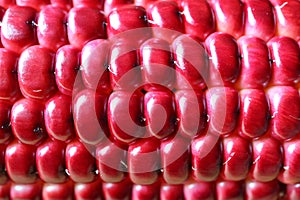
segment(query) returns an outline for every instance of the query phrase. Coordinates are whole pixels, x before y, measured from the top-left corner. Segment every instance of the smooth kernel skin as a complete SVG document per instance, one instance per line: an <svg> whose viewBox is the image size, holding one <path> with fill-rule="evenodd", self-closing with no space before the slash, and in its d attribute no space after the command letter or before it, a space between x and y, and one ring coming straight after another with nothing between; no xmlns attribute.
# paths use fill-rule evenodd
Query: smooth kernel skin
<svg viewBox="0 0 300 200"><path fill-rule="evenodd" d="M193 178L197 181L201 181L208 182L216 180L219 175L221 169L222 157L222 147L220 141L220 140L217 135L214 135L210 133L206 133L208 134L193 139L191 143L191 158L192 172Z"/></svg>
<svg viewBox="0 0 300 200"><path fill-rule="evenodd" d="M251 36L241 36L237 41L239 48L241 56L241 61L240 74L237 83L237 87L245 89L246 88L255 89L253 88L260 89L265 88L269 82L273 74L271 74L271 65L269 53L269 50L265 41L257 37Z"/></svg>
<svg viewBox="0 0 300 200"><path fill-rule="evenodd" d="M51 4L52 5L56 7L62 8L63 9L67 11L68 11L73 7L72 0L50 0Z"/></svg>
<svg viewBox="0 0 300 200"><path fill-rule="evenodd" d="M55 54L50 50L42 46L38 45L34 45L24 50L20 56L18 64L18 79L21 91L23 95L28 98L38 99L43 100L47 99L55 93L57 89L55 81L54 66L54 62Z"/></svg>
<svg viewBox="0 0 300 200"><path fill-rule="evenodd" d="M220 176L226 180L233 181L240 181L246 178L250 169L251 164L252 152L251 147L248 141L234 134L233 135L225 138L224 137L222 141L223 149L223 156L222 158L223 160Z"/></svg>
<svg viewBox="0 0 300 200"><path fill-rule="evenodd" d="M106 21L104 14L100 12L100 10L95 8L85 7L74 7L69 11L68 18L68 27L67 31L70 44L76 47L77 48L81 48L88 42L95 39L106 38L106 29L104 25Z"/></svg>
<svg viewBox="0 0 300 200"><path fill-rule="evenodd" d="M175 92L175 101L176 105L177 117L179 121L177 134L181 134L186 137L189 138L202 134L207 124L206 105L206 103L204 99L204 94L201 92L197 90L179 90Z"/></svg>
<svg viewBox="0 0 300 200"><path fill-rule="evenodd" d="M155 137L159 139L165 138L172 135L176 134L177 128L176 108L174 96L172 92L167 90L165 91L157 91L147 92L144 97L144 115L146 120L147 130L147 134Z"/></svg>
<svg viewBox="0 0 300 200"><path fill-rule="evenodd" d="M224 32L229 34L233 36L234 38L238 38L244 34L244 5L241 0L209 0L210 5L213 10L215 14L216 19L216 30L220 32Z"/></svg>
<svg viewBox="0 0 300 200"><path fill-rule="evenodd" d="M36 147L32 145L24 144L16 140L15 140L7 146L5 154L5 162L6 166L5 167L9 176L11 180L17 183L24 184L31 184L35 182L36 182L37 178L38 178L36 172Z"/></svg>
<svg viewBox="0 0 300 200"><path fill-rule="evenodd" d="M285 184L295 184L299 182L300 178L300 174L298 170L299 168L299 156L300 152L298 147L299 145L300 140L298 135L297 137L289 141L284 142L283 147L283 156L284 160L283 161L283 165L280 172L278 176L278 180Z"/></svg>
<svg viewBox="0 0 300 200"><path fill-rule="evenodd" d="M73 6L74 7L89 7L98 8L102 10L103 10L105 1L103 0L72 0Z"/></svg>
<svg viewBox="0 0 300 200"><path fill-rule="evenodd" d="M300 129L300 125L299 121L300 117L300 99L299 92L294 87L288 86L275 86L267 89L267 96L269 100L270 104L271 122L272 136L277 139L283 141L294 137L299 134Z"/></svg>
<svg viewBox="0 0 300 200"><path fill-rule="evenodd" d="M276 180L272 180L274 181L267 182L249 181L246 182L245 193L246 198L250 200L263 199L267 199L274 200L278 199L280 190L278 181Z"/></svg>
<svg viewBox="0 0 300 200"><path fill-rule="evenodd" d="M158 1L151 4L151 6L147 9L148 17L148 18L154 22L152 25L154 27L166 28L180 32L184 31L182 16L180 15L178 6L175 2L171 1Z"/></svg>
<svg viewBox="0 0 300 200"><path fill-rule="evenodd" d="M270 54L272 61L272 78L271 83L274 85L289 85L293 86L296 83L300 81L300 49L296 41L288 37L282 36L275 36L268 42L268 46L270 50Z"/></svg>
<svg viewBox="0 0 300 200"><path fill-rule="evenodd" d="M9 181L4 184L0 185L0 198L4 200L9 200L10 196L11 182L12 181Z"/></svg>
<svg viewBox="0 0 300 200"><path fill-rule="evenodd" d="M182 33L184 33L184 26L183 17L180 12L178 5L175 1L154 1L147 9L147 18L151 21L150 25L155 28L153 33L156 37L165 39L169 41L169 42Z"/></svg>
<svg viewBox="0 0 300 200"><path fill-rule="evenodd" d="M15 5L15 0L1 0L0 2L0 6L6 9L8 9L10 6Z"/></svg>
<svg viewBox="0 0 300 200"><path fill-rule="evenodd" d="M128 151L128 166L129 176L132 182L136 184L152 184L158 180L159 176L158 171L160 168L160 155L159 153L160 141L153 137L142 139L135 142L129 146Z"/></svg>
<svg viewBox="0 0 300 200"><path fill-rule="evenodd" d="M158 181L152 184L146 185L139 185L137 184L133 185L132 192L132 200L150 199L158 199L159 197L159 193L156 191L159 191L160 187L160 182Z"/></svg>
<svg viewBox="0 0 300 200"><path fill-rule="evenodd" d="M60 93L58 93L55 95L45 103L44 116L45 124L47 132L50 137L55 139L58 140L67 142L75 136L74 124L73 120L72 109L72 100L70 96L64 95Z"/></svg>
<svg viewBox="0 0 300 200"><path fill-rule="evenodd" d="M166 183L173 184L180 184L184 183L187 179L189 175L189 164L190 160L189 157L190 153L189 149L190 145L190 140L179 136L174 136L176 137L161 142L160 150L161 158L161 163L163 170L163 177Z"/></svg>
<svg viewBox="0 0 300 200"><path fill-rule="evenodd" d="M238 47L237 42L232 36L227 33L219 32L215 32L210 35L205 41L206 48L210 59L210 63L209 80L208 87L217 86L228 86L235 82L239 76L240 68L239 51Z"/></svg>
<svg viewBox="0 0 300 200"><path fill-rule="evenodd" d="M175 67L172 58L171 47L169 42L165 40L158 38L151 38L143 43L140 48L139 54L140 56L140 63L142 67L142 74L144 86L145 91L160 90L166 88L173 89L176 82L176 74L174 68Z"/></svg>
<svg viewBox="0 0 300 200"><path fill-rule="evenodd" d="M120 182L114 183L104 182L102 185L103 194L105 199L110 199L123 200L123 199L127 200L131 199L132 189L133 185L129 178L126 178Z"/></svg>
<svg viewBox="0 0 300 200"><path fill-rule="evenodd" d="M44 140L47 135L44 120L43 113L44 109L44 105L42 102L35 100L23 98L16 102L13 106L11 112L11 124L13 133L16 138L20 141L25 144L32 145L37 145Z"/></svg>
<svg viewBox="0 0 300 200"><path fill-rule="evenodd" d="M84 46L81 52L81 74L84 86L89 89L95 90L98 92L108 93L111 91L110 74L108 69L109 63L109 57L110 57L109 53L111 50L111 43L107 40L101 39L97 39L89 42Z"/></svg>
<svg viewBox="0 0 300 200"><path fill-rule="evenodd" d="M201 0L197 1L182 1L179 5L181 11L182 9L184 25L185 29L185 33L192 35L199 38L202 41L204 41L208 35L209 35L215 31L215 21L214 16L212 12L212 10L208 3L204 0Z"/></svg>
<svg viewBox="0 0 300 200"><path fill-rule="evenodd" d="M10 191L10 197L13 199L40 199L42 195L43 182L42 184L42 182L38 180L38 181L34 183L28 184L12 183Z"/></svg>
<svg viewBox="0 0 300 200"><path fill-rule="evenodd" d="M66 145L65 156L66 169L68 170L68 171L70 178L75 182L85 183L92 182L96 177L95 171L96 167L96 163L93 150L89 148L88 149L88 145L84 144L80 141L76 139Z"/></svg>
<svg viewBox="0 0 300 200"><path fill-rule="evenodd" d="M20 92L18 81L17 71L18 61L18 55L15 53L6 49L7 48L0 48L0 95L0 99L4 99L13 102L18 98L19 98L21 93Z"/></svg>
<svg viewBox="0 0 300 200"><path fill-rule="evenodd" d="M104 12L107 16L108 15L115 10L122 7L126 7L127 5L131 6L131 4L135 3L134 0L112 0L108 1L105 1L104 4Z"/></svg>
<svg viewBox="0 0 300 200"><path fill-rule="evenodd" d="M79 61L80 53L79 49L78 49L71 45L65 45L63 46L57 50L55 57L55 78L58 89L61 93L70 96L74 93L79 89L77 84L79 77L79 72L78 74L80 64Z"/></svg>
<svg viewBox="0 0 300 200"><path fill-rule="evenodd" d="M160 199L163 200L176 199L180 200L184 199L183 189L183 185L181 184L177 185L167 184L162 183L160 189Z"/></svg>
<svg viewBox="0 0 300 200"><path fill-rule="evenodd" d="M74 97L73 104L73 116L76 134L84 143L95 145L105 138L108 133L108 126L107 121L108 121L106 113L107 113L108 94L101 94L91 90L85 89L80 92Z"/></svg>
<svg viewBox="0 0 300 200"><path fill-rule="evenodd" d="M101 179L98 179L93 182L89 183L76 183L74 187L74 195L76 199L90 199L99 200L103 199L102 196L102 189L101 191L102 184Z"/></svg>
<svg viewBox="0 0 300 200"><path fill-rule="evenodd" d="M230 133L235 130L237 124L239 104L238 92L234 88L230 87L214 87L207 89L205 95L206 99L207 111L209 123L209 130L215 133L222 135L226 135Z"/></svg>
<svg viewBox="0 0 300 200"><path fill-rule="evenodd" d="M300 2L296 0L287 0L289 1L283 0L271 0L272 5L273 4L274 8L274 12L276 17L277 29L277 35L282 35L287 36L294 39L298 41L300 38L300 21L298 20L300 17L300 13L298 12L300 8Z"/></svg>
<svg viewBox="0 0 300 200"><path fill-rule="evenodd" d="M243 89L239 92L240 104L240 108L239 121L238 125L239 133L242 137L249 138L257 138L264 135L266 133L269 126L270 111L269 110L269 104L268 100L264 91L259 89Z"/></svg>
<svg viewBox="0 0 300 200"><path fill-rule="evenodd" d="M221 180L216 183L216 189L217 199L233 199L240 200L244 199L244 192L245 194L244 188L245 186L244 181L229 181Z"/></svg>
<svg viewBox="0 0 300 200"><path fill-rule="evenodd" d="M104 182L111 183L116 183L120 182L125 178L127 169L126 167L127 165L127 147L123 148L120 146L115 142L108 140L109 141L102 142L97 146L96 151L96 157L97 167L99 171L100 177Z"/></svg>
<svg viewBox="0 0 300 200"><path fill-rule="evenodd" d="M156 1L158 0L135 0L135 2L133 2L137 5L142 6L146 8Z"/></svg>
<svg viewBox="0 0 300 200"><path fill-rule="evenodd" d="M202 90L206 88L209 77L209 62L207 53L202 43L199 42L196 37L192 37L189 35L185 34L177 37L171 44L174 58L176 74L176 89L189 89Z"/></svg>
<svg viewBox="0 0 300 200"><path fill-rule="evenodd" d="M216 198L215 195L215 184L212 182L197 182L191 181L184 184L184 195L185 199L195 200L199 199L212 200Z"/></svg>
<svg viewBox="0 0 300 200"><path fill-rule="evenodd" d="M26 48L32 45L37 44L36 29L31 23L35 21L36 17L36 10L30 7L25 7L17 6L13 5L7 9L3 18L1 28L1 40L4 47L9 50L19 54Z"/></svg>
<svg viewBox="0 0 300 200"><path fill-rule="evenodd" d="M125 0L124 5L118 7L110 12L107 19L108 23L107 27L108 37L114 40L124 40L132 46L137 49L138 49L143 42L148 39L152 37L152 29L149 28L149 24L147 20L147 14L145 8L140 6L132 5L125 5L132 0Z"/></svg>
<svg viewBox="0 0 300 200"><path fill-rule="evenodd" d="M69 180L65 182L60 184L46 183L44 183L42 191L42 198L45 199L50 200L54 200L61 199L70 200L74 199L74 182L73 182Z"/></svg>
<svg viewBox="0 0 300 200"><path fill-rule="evenodd" d="M144 113L144 96L141 92L137 92L133 93L124 91L115 91L109 96L107 112L108 122L110 133L113 136L118 140L125 143L130 143L137 139L145 137L146 129L144 121L143 123Z"/></svg>
<svg viewBox="0 0 300 200"><path fill-rule="evenodd" d="M283 149L281 143L274 139L269 135L265 136L260 138L256 140L252 141L252 149L253 153L252 158L252 163L250 173L253 178L258 181L264 182L268 182L276 179L282 167L283 157Z"/></svg>
<svg viewBox="0 0 300 200"><path fill-rule="evenodd" d="M276 23L275 20L272 4L267 0L244 0L245 18L245 35L255 35L255 36L260 38L265 41L267 41L272 38L275 34Z"/></svg>
<svg viewBox="0 0 300 200"><path fill-rule="evenodd" d="M111 86L113 90L133 90L137 88L142 85L142 78L140 65L139 61L138 50L132 45L130 41L126 40L122 40L113 43L111 47L111 53L109 62L110 64L109 69L110 73L110 80Z"/></svg>
<svg viewBox="0 0 300 200"><path fill-rule="evenodd" d="M285 199L290 200L296 199L300 198L300 187L299 183L295 183L297 184L288 184L287 187L285 197Z"/></svg>
<svg viewBox="0 0 300 200"><path fill-rule="evenodd" d="M38 11L42 10L41 9L49 4L50 4L50 0L34 0L30 1L24 0L15 0L16 5L20 6L24 6L31 7L37 10Z"/></svg>
<svg viewBox="0 0 300 200"><path fill-rule="evenodd" d="M51 139L49 139L46 141L38 146L36 153L36 160L37 170L39 174L39 176L44 182L55 183L62 183L66 181L67 177L65 171L65 143L60 141L55 141Z"/></svg>
<svg viewBox="0 0 300 200"><path fill-rule="evenodd" d="M51 6L45 6L39 13L39 15L37 23L38 24L37 29L37 37L40 45L41 45L52 50L53 51L55 51L60 47L67 44L68 43L67 32L67 28L66 24L67 18L67 12L60 8L55 7Z"/></svg>
<svg viewBox="0 0 300 200"><path fill-rule="evenodd" d="M299 74L297 70L300 69L298 68L297 61L298 50L292 52L295 59L294 59L296 64L293 65L293 63L287 63L286 66L289 66L291 68L291 73L287 74L279 70L276 73L281 74L282 77L276 76L273 73L271 77L275 79L271 82L271 85L285 85L284 87L287 87L282 90L285 96L291 94L291 101L288 100L286 102L281 99L280 89L277 90L273 88L266 90L269 99L265 99L262 91L257 93L259 94L258 100L256 100L258 102L251 105L251 107L260 107L261 109L258 108L258 111L253 111L258 113L256 118L257 121L261 122L261 124L251 126L243 129L248 130L241 134L241 132L239 134L249 140L256 139L252 141L252 149L251 146L249 151L251 155L251 150L253 150L252 155L252 167L253 167L252 175L256 180L255 181L249 181L250 179L247 179L244 187L243 183L238 181L222 181L222 183L227 183L225 187L217 185L220 183L218 179L215 183L214 180L217 179L212 175L207 179L200 176L198 182L186 182L185 185L181 185L173 188L177 188L178 192L177 194L176 191L173 191L173 194L168 194L169 196L165 198L169 198L169 199L182 198L183 199L185 197L190 199L209 198L214 199L214 198L230 198L231 196L226 192L230 190L231 193L234 197L243 198L244 197L249 199L275 199L278 198L280 189L279 189L279 184L282 184L276 181L272 181L277 177L279 167L281 168L282 158L279 157L282 156L281 147L279 142L276 139L281 140L283 145L283 156L285 157L285 162L279 176L279 180L284 183L288 183L289 185L296 184L297 180L299 178L296 171L298 168L298 153L294 146L297 146L297 141L294 139L299 132L298 124L299 124L299 115L298 115L299 107L297 106L299 102ZM184 146L189 144L185 139L181 138L178 141L171 145L172 142L168 137L159 138L158 142L152 142L155 143L153 146L155 147L154 151L158 151L161 150L160 154L158 155L161 158L161 163L156 163L158 170L153 173L157 173L155 182L151 184L148 182L150 180L144 177L145 179L142 177L144 174L141 177L135 177L129 174L127 178L125 173L118 174L119 171L115 172L113 170L101 168L98 165L100 173L106 173L107 177L103 179L106 183L101 184L100 176L98 177L95 176L97 172L94 164L93 170L89 171L94 175L94 179L92 181L95 181L90 183L76 183L75 186L73 181L83 182L87 179L83 180L79 178L77 181L74 177L80 173L80 170L77 171L79 173L74 175L73 173L73 177L70 169L78 163L85 165L87 163L83 160L87 158L89 154L87 153L81 157L77 155L80 158L74 160L77 160L77 162L73 162L73 164L70 164L67 173L71 172L71 179L74 179L68 182L69 186L62 189L54 189L52 190L53 193L61 193L57 196L54 195L54 197L44 197L45 199L73 199L73 198L84 199L87 198L94 199L98 197L100 200L103 196L106 196L107 199L115 199L113 197L116 197L116 199L128 198L130 199L130 193L133 192L133 199L150 199L150 198L158 198L160 188L162 185L159 184L165 184L159 180L158 175L164 176L165 180L171 184L177 182L182 183L182 179L178 181L177 177L175 179L172 179L173 173L179 173L179 170L182 167L186 168L184 169L185 175L183 179L186 179L188 171L186 166L188 165L187 159L189 152L185 152L174 166L164 164L169 162L164 161L174 156L174 152L169 152L169 148L175 152L175 154L178 154L178 148L180 152L183 151L181 144L184 143ZM237 117L239 115L241 116L241 112L239 112L239 109L243 108L245 112L243 113L242 118L240 118L242 124L244 125L247 124L245 121L255 121L254 117L255 114L251 114L249 110L245 109L243 102L239 102L239 99L235 97L239 95L236 95L237 91L233 92L228 89L229 87L233 90L231 87L234 85L239 76L243 74L243 71L238 71L235 67L237 75L234 75L234 70L231 71L229 75L224 71L217 69L216 72L210 73L214 75L222 71L219 82L214 83L214 78L210 77L210 83L212 86L221 86L225 81L225 85L228 86L225 90L225 102L229 104L225 104L226 110L224 112L226 113L225 118L225 123L218 127L218 125L212 123L212 121L217 122L220 118L217 117L212 120L212 116L217 116L218 112L214 106L214 96L209 96L209 92L205 93L206 100L209 102L208 108L210 109L207 120L209 121L209 131L213 132L214 135L217 132L218 134L216 134L219 137L219 134L221 134L221 137L225 136L222 145L224 145L226 152L225 153L222 151L222 147L218 141L214 147L218 150L212 149L210 153L214 154L209 158L213 160L207 159L203 164L205 164L206 162L210 164L206 164L207 166L212 163L216 165L206 171L211 170L213 167L218 168L213 172L217 174L216 176L219 174L220 166L222 166L222 163L217 161L221 160L222 153L225 160L224 165L227 167L230 165L228 157L232 159L231 156L234 157L232 154L226 155L230 145L226 145L226 142L224 140L231 140L236 132L232 133L233 129L240 128L235 126L237 125ZM122 78L126 72L125 65L121 65L126 62L126 59L120 61L121 64L117 64L114 72L112 67L110 68L107 67L108 62L104 62L103 69L108 74L108 70L110 70L112 77L106 76L107 79L105 79L108 86L105 89L106 85L102 85L102 81L98 82L96 84L92 83L91 85L90 82L84 79L82 80L87 88L88 87L88 90L92 90L96 88L96 95L104 95L105 97L103 97L105 100L99 98L101 103L105 104L109 96L110 95L111 98L112 94L109 94L113 86L114 87L120 78ZM177 116L179 112L178 112L179 109L184 110L181 106L176 104L176 96L174 97L175 100L172 100L172 106L174 107L174 102L175 102L175 109L172 108L175 114L172 114L172 118L176 118L175 122L172 121L172 125L175 130L177 127L178 119L180 123L184 125L178 134L182 134L183 130L186 132L185 137L189 137L191 135L189 133L196 126L188 124L192 122L184 122L184 117L188 117L187 114L191 114L187 111L186 114L183 111L180 117ZM262 88L259 87L266 87L271 73L268 72L263 73L258 72L259 70L256 71L258 74L252 74L249 73L245 77L249 76L258 78L258 75L261 75L257 84L255 82L248 84L248 86L245 86L250 88L255 87L256 89L258 86L261 91ZM109 143L114 145L106 145L104 148L109 147L111 152L107 153L104 157L106 156L108 160L110 158L112 160L118 160L119 157L124 160L124 163L121 163L122 165L126 165L121 167L125 167L126 170L127 165L126 161L127 155L124 155L122 150L121 153L115 149L114 143ZM140 140L135 142L136 138L128 141L119 141L121 137L114 137L114 134L108 136L111 137L112 140L118 140L114 142L119 143L127 142L130 143L129 150L133 150L130 152L132 157L128 159L128 163L129 163L136 158L134 158L135 155L133 155L135 152L134 151L139 151L137 150L140 146ZM71 68L69 68L70 72L73 72L69 74L73 75L77 77L80 64L78 61L85 57L80 57L81 46L76 49L73 58L74 64L71 63ZM83 127L81 131L78 131L79 129L77 129L77 139L82 141L75 141L82 145L83 142L87 142L93 145L100 141L102 142L102 139L92 137L91 139L86 137ZM26 188L30 188L32 184L23 185L23 184L12 185L12 189L7 189L11 191L11 198L27 198L27 199L32 199L33 197L29 195L28 197L26 193L14 195L14 192L18 190L18 187L23 188L24 191ZM40 152L43 151L44 146L42 146L47 143L49 146L46 145L45 148L49 147L49 149L54 148L55 150L64 149L63 144L62 147L50 147L49 140L52 141L53 138L50 138L47 141L39 146L37 151L31 151L36 153L36 164L39 169L39 159L38 156L41 156ZM73 0L73 3L76 8L98 7L94 9L103 9L93 4L90 0ZM67 83L65 88L65 85L58 86L61 93L69 96L65 98L70 98L73 93L73 84L71 76L69 85ZM23 95L27 96L25 98L26 100L33 101L34 98L39 98L46 102L48 98L57 97L53 96L56 91L54 88L52 92L43 96L34 97L34 96L26 95L26 92L23 91ZM97 109L91 109L88 111L97 110L96 121L106 123L109 120L106 115L108 111L103 108L104 111L100 110L99 113ZM277 120L280 122L280 117L285 118L286 117L286 113L280 113L280 109L277 108L282 106L284 111L287 110L289 113L287 113L288 117L291 118L285 121L288 124L287 127L290 128L291 132L289 130L283 130L281 128L285 126L284 122L283 124L276 124ZM268 100L270 101L270 112L272 115L270 127L270 133L268 135L268 141L264 140L261 136L265 134L267 128L266 122L270 118L268 113L269 108L268 105ZM248 146L247 142L242 142L240 140L246 140L240 136L238 141L234 143L238 144L235 151L231 152L234 154L237 152L238 154L240 150L242 153L245 150L243 147ZM174 66L173 63L173 58L172 49L170 51L170 58L165 64L171 68L172 71ZM132 64L137 65L139 59L135 52L131 58L130 66ZM154 94L156 91L158 93L162 91L157 91L162 89L156 85L152 85L152 88L149 89L148 95L149 93L153 92ZM0 157L0 184L2 180L1 172L6 173L4 172L4 167L2 171L1 164L2 164L1 159L11 159L7 158L7 155ZM44 102L41 104L43 108L44 119L47 124L45 115L47 109L50 109L48 105L43 105ZM172 81L168 83L169 89L172 88L174 83L177 88L178 85L183 86L178 82ZM49 169L42 170L42 169L38 170L39 174L44 181L46 178L43 178L43 173L46 174ZM15 100L11 101L14 102L17 98L15 94L12 95L7 93L5 99L11 99L12 96ZM195 83L196 87L200 87L196 89L205 89L206 85L202 82L200 83L201 86L197 85L198 83ZM14 118L6 114L9 112L10 108L4 111L5 121L7 118ZM148 147L142 146L142 154L144 150L148 154L152 147L147 148ZM86 55L91 54L93 56L99 58L97 55L93 54L93 52L87 48ZM70 106L70 100L65 105L60 105L68 110ZM37 145L45 138L38 141L30 141L32 144ZM241 2L247 3L247 2L254 2L254 0L248 0L235 1L241 3ZM137 117L137 119L146 119L147 123L150 116L143 118L143 116ZM141 162L140 161L144 161L141 158L139 162L134 163L131 165L132 168ZM205 105L199 105L200 110L206 110ZM275 5L274 2L285 2L282 0L270 0ZM115 0L110 1L122 4L122 0ZM71 158L71 156L69 158L65 158L67 163L75 157ZM145 20L144 15L140 16L144 24L146 20ZM107 182L118 182L123 180L123 182L114 184L107 183ZM3 99L0 98L0 111L3 108L1 102ZM262 65L266 66L268 61L265 59ZM105 195L101 195L101 186L105 192L104 192ZM51 2L63 2L63 0L53 0ZM260 37L269 37L260 32L261 30L258 30L262 35ZM138 183L132 186L131 181L137 180L135 183ZM209 2L217 3L217 0L208 0ZM120 42L121 46L125 45L129 43L123 42ZM3 155L3 150L0 145L0 154ZM191 117L191 121L194 119L197 119L196 121L199 122L197 117ZM291 105L291 109L286 109L286 105ZM64 195L66 192L62 190L68 190L71 192L67 193L68 195ZM123 178L128 179L133 179L131 181L124 181ZM179 18L183 17L183 22L184 22L184 16L180 13ZM207 36L201 36L203 41L206 39ZM285 5L282 5L279 6L282 11ZM53 53L59 47L53 47ZM240 164L232 164L232 166L242 166ZM82 41L82 45L86 44L87 40ZM109 47L107 49L110 49L106 51L109 52L111 47L108 45L104 47ZM131 111L137 108L135 106L130 106L135 108L130 108ZM146 143L147 140L153 139L151 138L147 138L143 142ZM264 164L262 161L269 161L270 163ZM245 80L249 80L250 82L255 78L247 79L246 77ZM198 129L196 132L201 133L202 129ZM148 72L150 73L156 70L150 69ZM216 104L219 104L221 102L222 105L222 98ZM61 117L64 119L64 111L62 115L57 118ZM63 132L63 130L60 127L55 127ZM271 175L269 173L266 174L265 170L269 172L273 172ZM48 182L42 187L47 188ZM245 33L251 35L251 30ZM264 146L261 148L259 147L262 142ZM164 171L159 171L160 168L163 167ZM92 62L89 65L98 65ZM56 78L56 83L59 83L59 79ZM4 126L8 125L6 121L4 122ZM262 54L266 55L267 54L265 50ZM272 71L276 63L273 62L274 66L272 66ZM245 195L241 194L244 193L243 189L245 187ZM95 196L92 196L95 191L97 194ZM18 5L18 2L21 2L22 0L16 0ZM256 130L252 132L250 129L252 128ZM61 139L69 142L69 139ZM157 155L153 161L157 161ZM55 164L54 160L49 164ZM83 117L89 118L88 115L85 115ZM260 46L264 46L263 48L266 49L265 44ZM287 56L281 56L281 57L289 57L291 54ZM69 149L69 155L71 155L71 150ZM17 136L16 139L20 139L20 136ZM287 188L287 192L290 192L290 189ZM288 92L284 93L284 90L286 89ZM162 105L166 101L162 100ZM52 116L49 117L51 121L53 117ZM106 131L103 136L107 136ZM252 6L246 5L245 8ZM177 135L175 138L182 137ZM198 137L193 139L200 140ZM0 3L6 0L0 0ZM180 6L180 0L177 1ZM292 0L288 2L297 2ZM42 43L40 38L38 42ZM202 97L196 97L201 100ZM262 120L259 120L258 117L261 117ZM18 144L26 145L20 142ZM146 183L151 185L142 185ZM174 3L168 2L169 5ZM244 86L236 89L244 88ZM8 151L10 147L6 147ZM159 80L164 80L165 77ZM279 95L279 98L274 97ZM271 138L271 133L274 138ZM73 142L69 143L68 147ZM90 152L93 157L96 157ZM44 47L47 45L40 45ZM115 116L113 113L111 117ZM0 129L2 126L0 122ZM1 136L0 136L0 143L1 143ZM58 158L59 156L52 156ZM181 163L183 159L184 164ZM225 179L229 177L222 177ZM256 181L263 181L261 183ZM177 70L175 65L174 69ZM149 137L151 134L146 135ZM100 147L101 151L104 150ZM28 162L29 159L24 161ZM151 9L151 6L147 8ZM40 8L36 8L38 11ZM209 33L203 33L204 35ZM68 55L62 55L68 57ZM250 59L252 62L254 59ZM159 76L159 70L157 72ZM169 73L163 73L169 75ZM118 74L115 77L114 74ZM192 80L189 77L188 80ZM213 88L209 90L212 90L216 88ZM144 89L143 92L147 92ZM69 115L69 112L65 115ZM203 113L203 116L207 114ZM40 129L40 125L37 126ZM46 129L43 126L42 129ZM108 133L108 127L107 127L107 133ZM216 128L214 131L212 128ZM201 143L202 141L194 145ZM197 151L193 155L196 155ZM259 167L260 163L262 167ZM213 181L213 182L207 182L207 181ZM218 186L220 192L218 192ZM74 189L74 195L72 194ZM159 54L157 57L160 58ZM71 7L65 9L70 9ZM243 30L243 25L241 26ZM236 35L232 37L237 37ZM27 45L25 49L28 48ZM277 59L272 59L273 61ZM0 75L0 80L2 80ZM182 88L180 88L180 93ZM230 99L235 99L231 101ZM48 133L50 129L47 130ZM9 145L14 144L14 142ZM48 164L47 161L45 165ZM36 179L36 181L41 182ZM41 1L42 4L44 1ZM207 4L206 2L201 1ZM35 27L36 30L38 27ZM89 30L86 30L87 33ZM155 56L155 53L152 54ZM4 69L0 66L1 69ZM94 70L94 73L97 69ZM53 73L53 70L50 71ZM0 89L0 92L3 91ZM253 101L256 101L252 98ZM127 121L125 118L124 121ZM233 136L230 136L231 133ZM22 148L23 151L25 148ZM181 160L182 157L185 157ZM65 167L62 167L63 170ZM116 9L122 8L120 7ZM254 14L254 10L252 14ZM298 39L298 43L300 40ZM272 45L270 47L273 48ZM226 60L224 59L226 64ZM243 70L241 66L241 70ZM82 70L82 74L84 74ZM19 79L19 83L21 79ZM102 90L104 88L105 91ZM86 102L86 106L88 103ZM86 127L89 128L88 125ZM171 147L167 145L171 145ZM267 156L271 154L271 156ZM239 160L243 160L243 158ZM93 183L97 183L94 185ZM172 190L168 190L172 192ZM94 42L95 40L91 41ZM105 60L106 58L102 59ZM289 85L290 87L286 86ZM291 151L293 152L290 154ZM173 167L175 170L172 169ZM181 1L184 2L184 0ZM121 18L124 18L123 16ZM298 35L295 36L298 37ZM260 55L261 53L258 53ZM266 56L263 57L266 58ZM272 57L275 58L275 56ZM257 63L260 63L259 61ZM242 81L244 83L245 81ZM153 91L150 91L152 89ZM105 103L102 102L105 101ZM197 104L195 106L198 106ZM28 109L30 111L29 107ZM82 108L84 110L85 108ZM40 114L37 115L40 116ZM98 116L101 115L101 117ZM60 120L65 121L61 119ZM198 123L201 124L201 122ZM298 133L295 133L297 131ZM229 135L229 137L226 136ZM154 138L156 140L157 138ZM24 163L21 164L24 165ZM232 170L234 172L235 170ZM239 193L237 191L241 192Z"/></svg>

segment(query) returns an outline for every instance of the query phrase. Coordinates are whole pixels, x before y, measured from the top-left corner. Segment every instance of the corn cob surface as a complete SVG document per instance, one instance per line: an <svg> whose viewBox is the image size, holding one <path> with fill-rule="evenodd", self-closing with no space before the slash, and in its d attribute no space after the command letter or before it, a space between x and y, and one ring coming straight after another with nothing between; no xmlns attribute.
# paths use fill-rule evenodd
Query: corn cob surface
<svg viewBox="0 0 300 200"><path fill-rule="evenodd" d="M162 199L225 199L300 199L300 11L300 0L106 0L0 0L1 39L0 44L0 199L131 199L135 200Z"/></svg>

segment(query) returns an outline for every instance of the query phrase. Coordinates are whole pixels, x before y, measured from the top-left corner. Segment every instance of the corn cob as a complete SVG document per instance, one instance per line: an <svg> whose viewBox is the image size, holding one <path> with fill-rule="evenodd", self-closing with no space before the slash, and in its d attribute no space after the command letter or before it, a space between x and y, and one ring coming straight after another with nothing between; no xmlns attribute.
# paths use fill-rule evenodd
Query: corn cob
<svg viewBox="0 0 300 200"><path fill-rule="evenodd" d="M216 199L300 199L300 151L298 147L300 128L300 25L299 0L88 0L0 0L1 39L0 64L0 199Z"/></svg>

